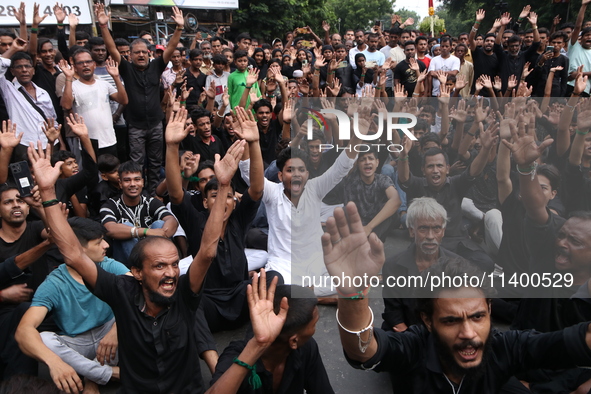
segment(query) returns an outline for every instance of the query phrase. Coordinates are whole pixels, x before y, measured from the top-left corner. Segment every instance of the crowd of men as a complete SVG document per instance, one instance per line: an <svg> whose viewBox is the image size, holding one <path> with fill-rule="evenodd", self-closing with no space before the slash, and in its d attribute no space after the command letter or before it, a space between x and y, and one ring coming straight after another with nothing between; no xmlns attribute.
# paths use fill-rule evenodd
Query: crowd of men
<svg viewBox="0 0 591 394"><path fill-rule="evenodd" d="M230 40L222 28L214 37L183 42L184 13L173 6L171 19L177 26L164 47L144 31L134 40L111 35L109 13L102 3L94 8L99 34L95 38L77 29L77 19L55 4L56 36L39 38L42 17L36 3L29 27L24 3L13 13L20 28L0 31L0 392L99 392L99 387L116 380L124 393L333 393L314 333L319 316L317 303L336 304L337 321L346 359L353 367L389 373L395 393L591 393L591 306L591 22L584 22L588 0L583 0L575 24L554 18L550 27L538 27L538 15L527 5L517 17L502 13L488 32L478 32L487 11L478 9L470 32L431 38L411 28L415 21L392 16L392 28L336 32L323 22L323 38L306 26L263 44L243 31ZM374 313L368 303L371 286L331 282L330 277L380 277L385 284L391 278L419 275L549 279L550 286L518 285L494 298L494 283L444 285L430 292L420 287L411 293L385 286L382 328L374 327ZM219 350L212 333L247 326L247 337ZM410 114L410 128L382 133L387 114ZM398 236L412 241L407 251L386 257L384 243ZM337 130L349 117L353 131L347 140ZM502 334L492 328L493 317L512 326ZM202 382L200 358L211 371L212 382ZM322 121L310 120L310 107L324 111ZM52 382L37 378L42 365L47 365Z"/></svg>

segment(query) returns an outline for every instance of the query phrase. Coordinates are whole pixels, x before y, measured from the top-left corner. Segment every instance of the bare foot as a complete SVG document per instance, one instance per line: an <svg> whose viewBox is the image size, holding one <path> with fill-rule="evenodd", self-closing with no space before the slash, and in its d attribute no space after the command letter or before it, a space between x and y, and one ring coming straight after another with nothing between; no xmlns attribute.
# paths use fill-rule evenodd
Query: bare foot
<svg viewBox="0 0 591 394"><path fill-rule="evenodd" d="M100 392L98 384L86 378L84 380L84 388L82 392L82 393L87 394L100 394Z"/></svg>

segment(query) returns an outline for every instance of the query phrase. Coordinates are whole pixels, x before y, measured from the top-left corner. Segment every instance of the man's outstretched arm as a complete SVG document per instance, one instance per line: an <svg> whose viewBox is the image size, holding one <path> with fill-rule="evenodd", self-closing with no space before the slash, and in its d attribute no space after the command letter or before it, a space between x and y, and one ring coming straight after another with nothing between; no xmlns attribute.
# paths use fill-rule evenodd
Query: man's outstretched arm
<svg viewBox="0 0 591 394"><path fill-rule="evenodd" d="M77 271L91 288L95 287L98 273L96 264L84 253L79 242L62 211L61 204L57 203L57 198L55 190L55 184L60 174L60 169L63 162L58 162L52 167L50 160L52 149L49 143L45 152L42 148L41 142L38 142L38 148L34 149L33 144L28 148L28 153L36 179L44 206L47 223L54 241L63 256L66 263Z"/></svg>

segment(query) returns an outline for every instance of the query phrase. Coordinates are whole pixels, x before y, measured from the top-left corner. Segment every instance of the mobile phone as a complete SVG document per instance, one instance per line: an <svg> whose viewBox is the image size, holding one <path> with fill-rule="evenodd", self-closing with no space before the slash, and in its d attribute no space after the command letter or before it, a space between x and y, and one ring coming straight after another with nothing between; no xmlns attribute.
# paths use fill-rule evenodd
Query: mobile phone
<svg viewBox="0 0 591 394"><path fill-rule="evenodd" d="M342 61L338 64L337 68L346 68L348 64L347 61Z"/></svg>
<svg viewBox="0 0 591 394"><path fill-rule="evenodd" d="M546 47L546 51L552 51L553 53L554 49L554 46L549 45Z"/></svg>
<svg viewBox="0 0 591 394"><path fill-rule="evenodd" d="M374 61L369 61L366 63L366 67L369 68L373 68L376 64L376 62Z"/></svg>
<svg viewBox="0 0 591 394"><path fill-rule="evenodd" d="M20 197L27 197L32 195L31 191L34 184L32 176L28 165L26 161L19 161L21 162L11 163L10 165L10 169L13 177L18 189Z"/></svg>
<svg viewBox="0 0 591 394"><path fill-rule="evenodd" d="M375 26L381 26L381 21L379 20L375 20L374 25Z"/></svg>
<svg viewBox="0 0 591 394"><path fill-rule="evenodd" d="M305 28L298 28L297 31L298 34L305 34L307 33L307 29Z"/></svg>
<svg viewBox="0 0 591 394"><path fill-rule="evenodd" d="M307 66L308 62L307 60L303 60L302 63L303 66Z"/></svg>

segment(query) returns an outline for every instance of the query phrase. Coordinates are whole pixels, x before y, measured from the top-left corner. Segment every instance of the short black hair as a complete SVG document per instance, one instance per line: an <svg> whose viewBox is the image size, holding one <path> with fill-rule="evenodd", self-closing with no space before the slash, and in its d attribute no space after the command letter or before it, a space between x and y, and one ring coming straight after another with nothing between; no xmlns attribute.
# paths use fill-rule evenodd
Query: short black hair
<svg viewBox="0 0 591 394"><path fill-rule="evenodd" d="M116 47L123 46L130 46L130 43L126 40L122 38L118 38L114 40L115 44Z"/></svg>
<svg viewBox="0 0 591 394"><path fill-rule="evenodd" d="M509 45L516 42L521 42L521 38L520 36L515 34L516 35L511 36L507 41L508 46Z"/></svg>
<svg viewBox="0 0 591 394"><path fill-rule="evenodd" d="M90 241L98 239L103 238L106 233L105 227L101 223L87 218L77 217L68 218L68 222L72 228L78 240L83 247L86 247Z"/></svg>
<svg viewBox="0 0 591 394"><path fill-rule="evenodd" d="M306 169L309 168L309 158L308 154L304 151L296 148L288 147L280 152L277 158L276 162L277 168L278 166L279 171L283 171L287 161L293 158L297 158L301 159L306 167Z"/></svg>
<svg viewBox="0 0 591 394"><path fill-rule="evenodd" d="M85 31L76 31L75 33L77 42L79 40L90 40L91 38L90 34Z"/></svg>
<svg viewBox="0 0 591 394"><path fill-rule="evenodd" d="M465 277L466 274L468 278L475 277L481 278L484 274L478 267L466 260L460 257L441 257L437 263L421 273L421 276L425 279L428 275L442 277ZM419 315L424 314L427 318L431 319L434 311L434 302L443 290L458 289L453 283L442 281L442 286L438 287L433 290L428 287L417 286L415 293L417 300L417 311ZM490 306L491 299L495 294L494 289L490 287L488 281L484 281L480 286L473 286L480 290Z"/></svg>
<svg viewBox="0 0 591 394"><path fill-rule="evenodd" d="M197 108L193 110L190 114L192 122L195 124L197 123L197 119L199 119L203 117L207 117L211 120L211 112L201 107L197 107Z"/></svg>
<svg viewBox="0 0 591 394"><path fill-rule="evenodd" d="M417 119L417 122L413 128L413 130L421 130L430 131L431 129L430 125L424 120L422 119Z"/></svg>
<svg viewBox="0 0 591 394"><path fill-rule="evenodd" d="M53 48L53 44L50 39L46 38L40 38L37 45L37 53L39 53L41 52L41 48L47 43L50 43L52 46Z"/></svg>
<svg viewBox="0 0 591 394"><path fill-rule="evenodd" d="M444 37L442 38L441 38L439 43L441 46L444 42L448 42L450 45L450 46L452 45L452 41L450 37Z"/></svg>
<svg viewBox="0 0 591 394"><path fill-rule="evenodd" d="M556 31L551 35L550 40L551 41L557 38L562 38L565 43L568 41L568 35L563 31Z"/></svg>
<svg viewBox="0 0 591 394"><path fill-rule="evenodd" d="M14 33L7 29L0 29L0 37L5 36L11 37L13 40L16 39L16 35Z"/></svg>
<svg viewBox="0 0 591 394"><path fill-rule="evenodd" d="M441 154L444 156L445 162L448 166L449 164L449 160L448 156L446 152L440 148L431 148L425 152L423 157L422 159L422 163L421 167L424 167L426 162L426 158L429 157L435 156Z"/></svg>
<svg viewBox="0 0 591 394"><path fill-rule="evenodd" d="M407 46L411 45L416 46L416 41L410 40L408 40L404 42L403 46L404 50Z"/></svg>
<svg viewBox="0 0 591 394"><path fill-rule="evenodd" d="M234 61L235 61L240 58L247 57L248 57L248 55L246 51L242 50L238 50L234 52Z"/></svg>
<svg viewBox="0 0 591 394"><path fill-rule="evenodd" d="M116 156L109 154L103 154L98 157L97 161L97 165L99 172L104 173L109 173L117 170L120 165L120 160Z"/></svg>
<svg viewBox="0 0 591 394"><path fill-rule="evenodd" d="M31 65L33 65L33 63L32 59L29 54L28 54L25 52L16 52L11 58L11 68L13 68L15 63L16 62L20 60L28 60Z"/></svg>
<svg viewBox="0 0 591 394"><path fill-rule="evenodd" d="M189 59L194 59L195 57L202 56L203 54L203 52L199 49L195 49L197 48L193 49L189 52Z"/></svg>
<svg viewBox="0 0 591 394"><path fill-rule="evenodd" d="M549 180L552 191L559 189L561 181L561 177L560 172L554 165L548 164L541 164L537 169L537 174L544 176Z"/></svg>
<svg viewBox="0 0 591 394"><path fill-rule="evenodd" d="M143 176L143 167L139 164L138 164L131 160L130 160L123 163L119 166L118 172L120 176L125 173L141 173Z"/></svg>
<svg viewBox="0 0 591 394"><path fill-rule="evenodd" d="M240 42L242 40L247 39L252 41L252 39L250 35L248 33L244 32L242 33L240 33L236 38L236 43Z"/></svg>
<svg viewBox="0 0 591 394"><path fill-rule="evenodd" d="M88 41L85 46L88 50L92 50L95 46L105 45L104 39L101 37L91 37Z"/></svg>
<svg viewBox="0 0 591 394"><path fill-rule="evenodd" d="M253 108L253 109L255 113L262 107L268 107L272 113L273 110L273 107L270 101L266 99L260 99L254 103Z"/></svg>
<svg viewBox="0 0 591 394"><path fill-rule="evenodd" d="M150 44L147 40L140 38L136 38L138 39L133 40L130 45L130 49L133 53L133 47L136 45L141 44L139 43L146 45L149 49L152 44Z"/></svg>
<svg viewBox="0 0 591 394"><path fill-rule="evenodd" d="M74 45L69 48L68 49L68 58L72 58L73 60L73 56L78 50L82 49L85 49L85 47L83 46Z"/></svg>
<svg viewBox="0 0 591 394"><path fill-rule="evenodd" d="M281 331L280 336L285 340L296 333L307 325L312 321L314 315L314 311L317 305L317 300L312 289L294 285L277 285L274 296L273 305L275 314L279 314L281 301L285 297L287 298L289 307L286 319Z"/></svg>
<svg viewBox="0 0 591 394"><path fill-rule="evenodd" d="M424 36L417 36L416 41L415 39L415 44L418 45L419 41L427 41L428 43L428 38Z"/></svg>
<svg viewBox="0 0 591 394"><path fill-rule="evenodd" d="M205 169L212 169L210 170L214 171L214 162L210 160L206 160L200 162L197 169L196 174L198 174Z"/></svg>
<svg viewBox="0 0 591 394"><path fill-rule="evenodd" d="M441 140L438 134L432 132L428 132L421 136L419 140L419 144L421 148L425 146L426 144L430 142L435 142L440 148L441 146Z"/></svg>
<svg viewBox="0 0 591 394"><path fill-rule="evenodd" d="M138 34L139 39L140 38L145 35L150 35L153 39L152 33L148 31L144 30L142 31Z"/></svg>
<svg viewBox="0 0 591 394"><path fill-rule="evenodd" d="M76 156L72 152L65 150L58 150L51 155L51 165L54 166L57 162L62 161L64 161L70 158L76 158Z"/></svg>
<svg viewBox="0 0 591 394"><path fill-rule="evenodd" d="M204 188L204 198L207 198L209 192L213 190L217 191L219 188L219 181L215 177L210 180L209 180ZM231 188L233 194L235 190L234 187L232 183L230 183Z"/></svg>
<svg viewBox="0 0 591 394"><path fill-rule="evenodd" d="M10 190L17 190L18 192L18 189L16 185L12 183L5 183L0 185L0 199L4 192L6 192Z"/></svg>
<svg viewBox="0 0 591 394"><path fill-rule="evenodd" d="M228 60L227 59L224 55L220 54L215 54L217 55L213 55L211 60L213 64L220 64L224 65L224 66L228 64Z"/></svg>

